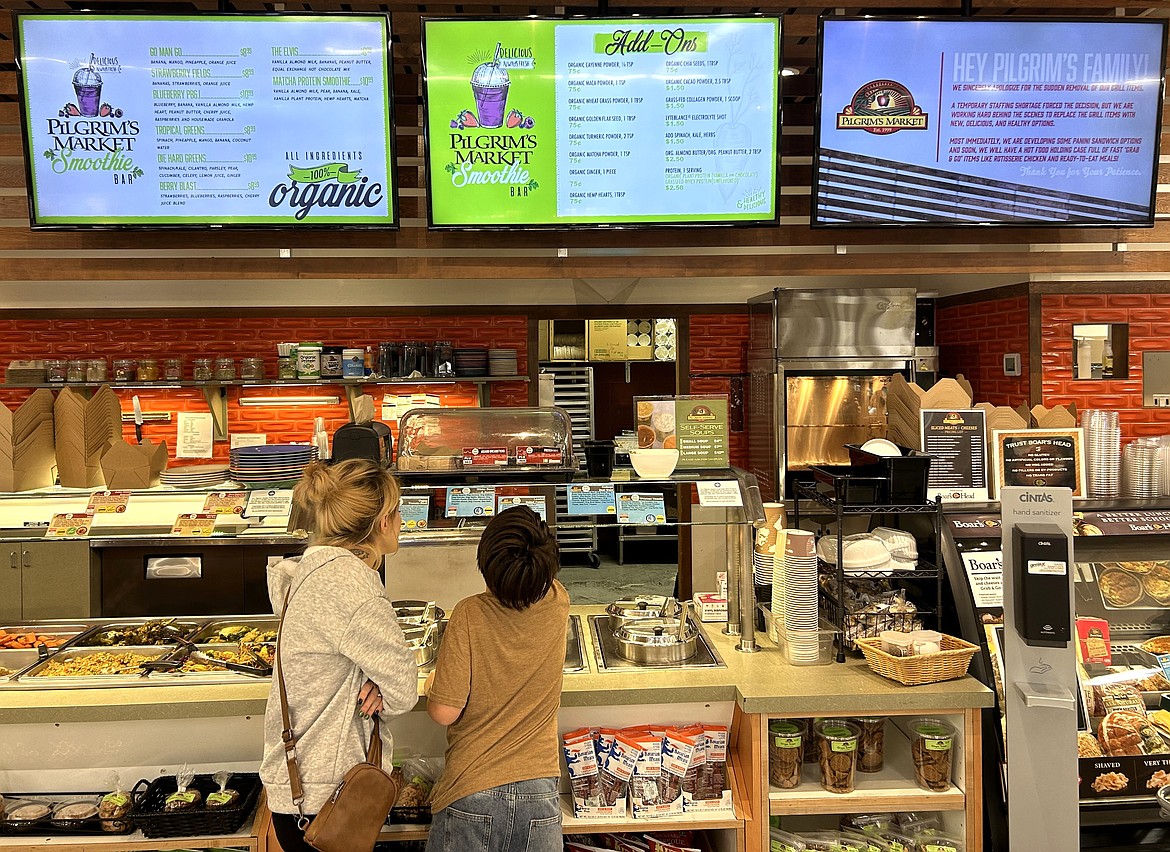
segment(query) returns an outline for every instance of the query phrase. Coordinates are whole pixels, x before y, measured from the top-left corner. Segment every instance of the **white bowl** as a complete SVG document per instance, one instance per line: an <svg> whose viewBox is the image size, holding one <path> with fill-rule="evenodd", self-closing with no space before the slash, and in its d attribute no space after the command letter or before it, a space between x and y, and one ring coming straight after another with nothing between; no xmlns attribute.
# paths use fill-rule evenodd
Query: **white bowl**
<svg viewBox="0 0 1170 852"><path fill-rule="evenodd" d="M635 448L630 451L630 460L639 477L646 478L664 478L670 476L676 467L679 456L679 450L673 449Z"/></svg>
<svg viewBox="0 0 1170 852"><path fill-rule="evenodd" d="M884 439L871 439L861 445L861 449L877 456L901 456L902 454L898 446L891 441Z"/></svg>

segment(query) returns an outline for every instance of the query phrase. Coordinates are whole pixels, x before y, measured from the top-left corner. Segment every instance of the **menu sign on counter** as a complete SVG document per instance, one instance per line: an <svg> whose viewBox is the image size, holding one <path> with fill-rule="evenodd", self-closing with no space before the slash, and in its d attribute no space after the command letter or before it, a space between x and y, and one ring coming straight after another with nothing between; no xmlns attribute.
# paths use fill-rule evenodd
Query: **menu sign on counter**
<svg viewBox="0 0 1170 852"><path fill-rule="evenodd" d="M997 473L995 485L997 489L1007 486L1069 488L1075 498L1085 495L1085 460L1083 442L1083 429L1057 430L993 430L993 453Z"/></svg>
<svg viewBox="0 0 1170 852"><path fill-rule="evenodd" d="M204 15L69 14L18 14L15 36L33 227L90 226L340 226L394 227L396 223L388 18L384 15Z"/></svg>
<svg viewBox="0 0 1170 852"><path fill-rule="evenodd" d="M923 409L920 413L921 442L924 452L932 456L928 477L928 499L940 499L945 502L962 501L986 501L988 497L986 454L986 414L982 409L959 410Z"/></svg>
<svg viewBox="0 0 1170 852"><path fill-rule="evenodd" d="M636 428L639 448L677 449L679 453L677 469L729 468L729 428L728 397L724 395L684 395L675 397L635 397Z"/></svg>
<svg viewBox="0 0 1170 852"><path fill-rule="evenodd" d="M427 152L427 199L433 227L565 226L570 224L627 225L775 222L777 218L777 166L780 22L778 18L637 18L621 19L425 20L423 33Z"/></svg>

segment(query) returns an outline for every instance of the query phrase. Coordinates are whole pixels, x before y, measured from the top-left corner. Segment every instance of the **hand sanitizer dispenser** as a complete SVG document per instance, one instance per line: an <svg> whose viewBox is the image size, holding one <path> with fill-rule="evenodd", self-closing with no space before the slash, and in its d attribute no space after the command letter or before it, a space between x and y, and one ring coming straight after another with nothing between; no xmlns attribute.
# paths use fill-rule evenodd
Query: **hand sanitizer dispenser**
<svg viewBox="0 0 1170 852"><path fill-rule="evenodd" d="M1013 528L1014 594L1016 629L1027 645L1045 647L1066 647L1070 640L1071 626L1068 604L1071 578L1068 539L1060 526L1049 524L1021 524Z"/></svg>

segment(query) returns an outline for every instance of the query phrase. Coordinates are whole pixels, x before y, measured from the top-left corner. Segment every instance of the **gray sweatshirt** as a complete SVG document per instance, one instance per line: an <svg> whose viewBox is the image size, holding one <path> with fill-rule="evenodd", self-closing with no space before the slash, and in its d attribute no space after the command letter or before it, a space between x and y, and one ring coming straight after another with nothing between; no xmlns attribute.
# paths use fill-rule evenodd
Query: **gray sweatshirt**
<svg viewBox="0 0 1170 852"><path fill-rule="evenodd" d="M364 759L373 723L358 717L357 693L367 678L379 686L384 706L382 714L383 763L388 772L394 743L385 720L413 709L417 702L417 668L378 574L347 550L332 547L310 548L304 556L282 561L268 568L268 589L274 612L280 615L290 583L293 591L284 621L280 648L293 732L299 739L297 752L305 798L304 814L316 814L349 769ZM265 716L265 750L260 772L272 812L295 814L281 734L283 727L278 686L274 675Z"/></svg>

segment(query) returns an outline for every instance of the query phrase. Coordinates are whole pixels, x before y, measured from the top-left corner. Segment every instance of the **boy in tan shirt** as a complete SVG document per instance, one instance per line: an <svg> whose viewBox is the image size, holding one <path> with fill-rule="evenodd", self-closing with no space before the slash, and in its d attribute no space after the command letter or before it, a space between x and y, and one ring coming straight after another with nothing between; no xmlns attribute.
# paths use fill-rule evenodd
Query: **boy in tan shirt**
<svg viewBox="0 0 1170 852"><path fill-rule="evenodd" d="M557 728L569 604L568 593L555 578L559 565L555 536L532 509L522 506L503 511L487 524L478 547L477 562L489 590L461 601L454 609L441 646L435 672L426 684L430 717L448 728L445 770L434 792L432 822L426 852L559 852L563 847L558 791L559 751Z"/></svg>

